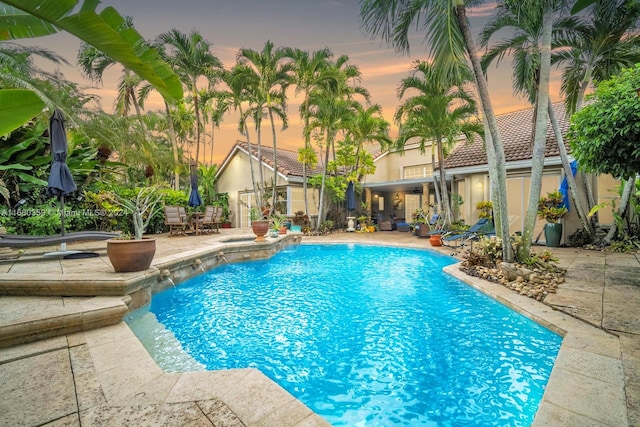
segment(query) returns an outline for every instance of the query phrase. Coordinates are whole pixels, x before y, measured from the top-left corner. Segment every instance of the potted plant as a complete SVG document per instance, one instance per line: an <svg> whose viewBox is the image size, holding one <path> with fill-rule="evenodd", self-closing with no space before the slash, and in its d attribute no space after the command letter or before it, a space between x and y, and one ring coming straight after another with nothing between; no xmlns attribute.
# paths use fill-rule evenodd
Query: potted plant
<svg viewBox="0 0 640 427"><path fill-rule="evenodd" d="M252 230L256 236L255 242L265 242L266 240L264 236L266 235L269 229L269 225L270 221L267 219L265 219L260 210L254 207L250 209L250 214L251 224Z"/></svg>
<svg viewBox="0 0 640 427"><path fill-rule="evenodd" d="M287 228L286 230L285 222L286 218L284 216L277 214L275 214L271 216L271 222L272 230L277 230L279 235L280 234L286 234Z"/></svg>
<svg viewBox="0 0 640 427"><path fill-rule="evenodd" d="M294 232L301 232L303 228L304 227L308 226L309 222L307 215L302 211L296 211L292 220L291 231Z"/></svg>
<svg viewBox="0 0 640 427"><path fill-rule="evenodd" d="M479 211L478 213L478 217L481 218L491 218L492 216L493 205L492 201L480 201L476 203L475 208Z"/></svg>
<svg viewBox="0 0 640 427"><path fill-rule="evenodd" d="M368 225L368 221L369 217L366 215L361 215L357 217L357 218L359 225L360 230L364 230L366 229Z"/></svg>
<svg viewBox="0 0 640 427"><path fill-rule="evenodd" d="M563 204L564 197L560 191L549 192L545 197L540 197L538 204L538 209L537 214L540 219L544 219L547 223L545 225L544 230L546 245L549 247L558 247L561 239L563 227L559 221L567 214L568 210Z"/></svg>
<svg viewBox="0 0 640 427"><path fill-rule="evenodd" d="M278 237L280 233L280 229L282 225L282 222L279 216L275 215L272 215L270 221L270 237L274 238Z"/></svg>
<svg viewBox="0 0 640 427"><path fill-rule="evenodd" d="M143 234L154 215L161 207L161 196L155 187L147 187L139 190L134 198L128 199L113 193L109 196L110 201L130 215L133 223L134 235L133 239L128 235L107 241L107 254L115 272L130 272L147 270L150 266L156 251L156 241L152 238L143 238Z"/></svg>

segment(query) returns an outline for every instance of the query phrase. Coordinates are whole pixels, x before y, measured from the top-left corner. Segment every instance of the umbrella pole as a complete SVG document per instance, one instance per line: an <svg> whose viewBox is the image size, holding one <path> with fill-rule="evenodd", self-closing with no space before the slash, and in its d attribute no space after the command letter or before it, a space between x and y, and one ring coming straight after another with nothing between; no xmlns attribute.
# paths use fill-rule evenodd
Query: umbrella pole
<svg viewBox="0 0 640 427"><path fill-rule="evenodd" d="M60 197L61 211L60 215L61 223L61 235L64 236L65 234L64 213L64 195L61 194ZM61 250L62 252L66 251L66 242L62 242L61 245Z"/></svg>

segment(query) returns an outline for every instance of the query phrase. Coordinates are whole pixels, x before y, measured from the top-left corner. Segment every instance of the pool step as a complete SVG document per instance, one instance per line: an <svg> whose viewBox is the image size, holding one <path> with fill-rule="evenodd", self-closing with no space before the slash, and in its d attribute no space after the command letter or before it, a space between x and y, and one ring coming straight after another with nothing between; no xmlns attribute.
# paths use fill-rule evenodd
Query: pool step
<svg viewBox="0 0 640 427"><path fill-rule="evenodd" d="M0 348L26 343L76 332L85 331L119 323L129 310L128 305L132 298L128 296L108 297L101 296L95 297L36 297L2 296L0 300Z"/></svg>

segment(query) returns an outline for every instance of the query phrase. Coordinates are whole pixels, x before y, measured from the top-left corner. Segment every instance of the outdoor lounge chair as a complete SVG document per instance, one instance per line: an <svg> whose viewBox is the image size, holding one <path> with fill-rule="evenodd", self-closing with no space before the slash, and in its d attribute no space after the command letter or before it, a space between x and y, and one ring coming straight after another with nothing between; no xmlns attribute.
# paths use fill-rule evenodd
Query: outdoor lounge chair
<svg viewBox="0 0 640 427"><path fill-rule="evenodd" d="M377 222L379 231L392 231L393 229L393 223L391 219L384 219L384 217L382 214L378 214Z"/></svg>
<svg viewBox="0 0 640 427"><path fill-rule="evenodd" d="M189 228L189 224L188 219L186 215L186 211L182 208L183 212L180 211L181 208L177 206L164 206L165 216L165 225L169 226L169 236L174 236L180 234L186 234L186 229Z"/></svg>
<svg viewBox="0 0 640 427"><path fill-rule="evenodd" d="M493 222L486 218L480 218L477 223L471 226L467 231L459 233L448 233L442 236L442 242L445 246L456 247L460 247L467 243L468 241L477 239L482 236L488 236L495 235L495 228Z"/></svg>
<svg viewBox="0 0 640 427"><path fill-rule="evenodd" d="M54 245L71 242L83 241L105 240L120 236L118 233L95 231L82 231L78 232L65 233L64 235L40 236L18 235L10 235L4 234L0 235L0 247L21 248L37 247Z"/></svg>

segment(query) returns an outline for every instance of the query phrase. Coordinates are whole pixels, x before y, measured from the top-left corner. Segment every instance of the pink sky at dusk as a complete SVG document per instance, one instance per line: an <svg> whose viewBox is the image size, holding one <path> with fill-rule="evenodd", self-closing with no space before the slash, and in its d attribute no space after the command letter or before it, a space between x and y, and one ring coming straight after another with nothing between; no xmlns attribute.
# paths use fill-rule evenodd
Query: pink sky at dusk
<svg viewBox="0 0 640 427"><path fill-rule="evenodd" d="M131 16L137 30L148 40L174 28L186 34L195 29L212 44L212 51L228 69L234 64L238 50L243 46L260 52L266 41L271 40L276 47L294 47L310 51L328 47L335 57L348 54L351 64L358 66L362 74L361 85L370 91L372 102L382 105L384 117L390 121L399 102L396 91L401 79L408 76L413 61L427 59L427 51L421 35L413 35L410 41L411 55L398 55L381 40L371 40L361 29L359 1L353 0L241 0L225 1L189 0L104 0L97 9L112 5L124 16ZM28 44L46 47L65 57L73 66L59 68L67 78L78 83L89 93L99 94L105 111L111 112L120 70L115 68L105 76L103 86L95 87L82 77L76 64L76 57L80 42L69 35L60 34L33 40ZM494 109L498 114L528 107L526 101L512 94L510 63L506 62L497 70L494 65L489 72L489 83ZM300 100L292 96L288 102L289 128L277 134L279 148L295 150L302 145L302 129L298 111ZM228 115L215 135L214 163L220 163L236 141L243 138L237 130L237 119L235 115ZM487 18L495 9L495 4L489 3L470 11L472 30L476 36ZM550 95L555 102L559 97L558 71L553 70ZM146 102L147 110L163 109L159 97ZM272 146L270 128L265 124L262 144ZM207 128L206 142L210 141L210 127ZM208 163L210 149L207 145L206 158ZM392 137L397 132L393 126ZM250 137L255 142L255 132Z"/></svg>

